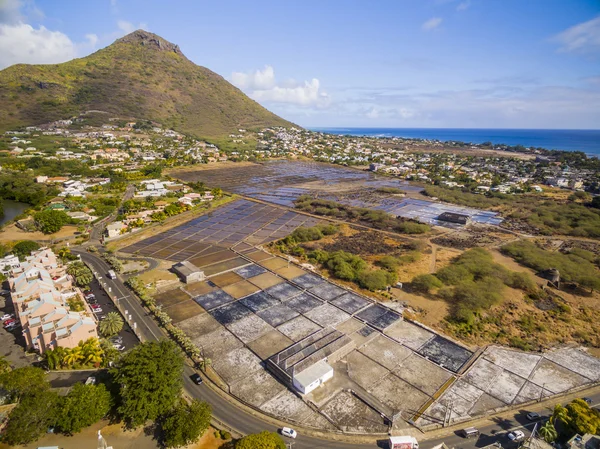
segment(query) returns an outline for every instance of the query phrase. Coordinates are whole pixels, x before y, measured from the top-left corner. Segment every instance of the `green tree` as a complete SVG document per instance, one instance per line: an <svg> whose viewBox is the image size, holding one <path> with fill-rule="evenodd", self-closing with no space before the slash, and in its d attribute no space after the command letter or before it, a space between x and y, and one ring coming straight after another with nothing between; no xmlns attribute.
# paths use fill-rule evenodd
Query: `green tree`
<svg viewBox="0 0 600 449"><path fill-rule="evenodd" d="M121 316L118 312L109 312L106 316L99 324L99 328L101 333L106 337L110 337L115 335L119 333L123 328L124 322Z"/></svg>
<svg viewBox="0 0 600 449"><path fill-rule="evenodd" d="M217 187L218 188L213 188L211 191L212 195L216 198L222 197L223 193L222 189Z"/></svg>
<svg viewBox="0 0 600 449"><path fill-rule="evenodd" d="M76 284L81 287L89 286L93 279L93 274L91 270L84 263L80 261L76 261L68 265L67 269L67 273L71 275L75 280Z"/></svg>
<svg viewBox="0 0 600 449"><path fill-rule="evenodd" d="M551 443L556 440L557 436L558 438L558 433L556 429L553 424L552 420L548 420L539 430L539 433L542 437L547 443Z"/></svg>
<svg viewBox="0 0 600 449"><path fill-rule="evenodd" d="M558 403L557 405L555 405L551 419L554 424L560 421L567 426L570 425L570 417L567 409Z"/></svg>
<svg viewBox="0 0 600 449"><path fill-rule="evenodd" d="M39 229L45 234L50 234L58 232L65 224L69 223L70 218L64 211L52 210L45 210L35 214L34 219Z"/></svg>
<svg viewBox="0 0 600 449"><path fill-rule="evenodd" d="M85 385L81 383L76 383L67 395L61 402L56 424L62 432L69 434L78 433L84 428L89 426L97 422L105 416L111 410L111 395L104 385Z"/></svg>
<svg viewBox="0 0 600 449"><path fill-rule="evenodd" d="M38 439L41 435L45 433L49 427L55 425L58 412L59 397L55 392L47 390L37 390L25 396L13 410L10 415L7 425L4 431L3 441L13 446L30 443Z"/></svg>
<svg viewBox="0 0 600 449"><path fill-rule="evenodd" d="M87 365L91 365L99 367L103 359L104 353L99 342L98 338L91 337L84 342L79 342L78 346L81 347L81 360L83 364Z"/></svg>
<svg viewBox="0 0 600 449"><path fill-rule="evenodd" d="M35 391L48 389L49 385L45 378L45 372L40 368L28 366L27 367L19 368L6 372L0 376L0 387L9 392L12 397L17 400Z"/></svg>
<svg viewBox="0 0 600 449"><path fill-rule="evenodd" d="M424 274L414 277L411 283L412 288L420 292L425 293L429 293L433 289L442 287L442 282L435 276L431 274Z"/></svg>
<svg viewBox="0 0 600 449"><path fill-rule="evenodd" d="M62 366L64 357L66 352L65 348L59 346L54 349L49 349L44 352L43 357L49 370L54 370Z"/></svg>
<svg viewBox="0 0 600 449"><path fill-rule="evenodd" d="M286 449L285 443L279 435L272 432L264 431L259 433L249 435L237 441L235 445L235 449Z"/></svg>
<svg viewBox="0 0 600 449"><path fill-rule="evenodd" d="M36 242L28 240L24 240L20 241L13 246L13 253L22 261L34 251L38 250L41 246Z"/></svg>
<svg viewBox="0 0 600 449"><path fill-rule="evenodd" d="M165 444L168 447L179 447L188 445L197 441L209 427L212 414L210 405L205 402L194 400L189 404L183 402L174 408L165 418L162 424L162 429L164 434Z"/></svg>
<svg viewBox="0 0 600 449"><path fill-rule="evenodd" d="M170 411L180 396L182 385L181 377L183 370L183 357L181 352L172 340L162 340L158 342L146 342L139 345L123 356L115 365L111 371L116 382L120 387L120 403L117 410L129 426L134 427L144 424L146 420L153 420Z"/></svg>
<svg viewBox="0 0 600 449"><path fill-rule="evenodd" d="M372 271L367 271L361 272L358 276L358 281L360 286L367 289L371 291L382 290L386 288L389 284L389 279L388 275L389 273L384 270L374 270Z"/></svg>
<svg viewBox="0 0 600 449"><path fill-rule="evenodd" d="M582 399L575 399L566 406L567 411L570 421L569 425L573 432L581 435L590 434L595 435L600 429L600 414L594 410Z"/></svg>

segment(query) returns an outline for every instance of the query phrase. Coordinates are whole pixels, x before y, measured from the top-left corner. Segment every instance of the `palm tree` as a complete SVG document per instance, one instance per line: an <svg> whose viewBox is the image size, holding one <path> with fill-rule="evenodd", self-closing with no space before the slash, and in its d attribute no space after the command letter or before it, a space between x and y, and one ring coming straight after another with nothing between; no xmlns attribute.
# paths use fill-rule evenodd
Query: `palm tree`
<svg viewBox="0 0 600 449"><path fill-rule="evenodd" d="M199 363L199 368L203 371L204 371L212 365L212 361L210 358L204 357Z"/></svg>
<svg viewBox="0 0 600 449"><path fill-rule="evenodd" d="M61 357L57 349L50 349L45 351L43 355L44 359L49 370L54 370L59 366L61 361Z"/></svg>
<svg viewBox="0 0 600 449"><path fill-rule="evenodd" d="M548 420L539 430L539 433L544 439L547 443L551 443L556 440L557 436L558 438L558 433L552 422L552 420Z"/></svg>
<svg viewBox="0 0 600 449"><path fill-rule="evenodd" d="M123 328L124 323L122 318L118 312L109 312L106 316L106 318L100 322L99 327L102 334L107 337L113 336L119 333Z"/></svg>
<svg viewBox="0 0 600 449"><path fill-rule="evenodd" d="M81 346L77 346L73 348L65 350L65 354L63 358L63 364L70 367L74 365L82 359L82 350Z"/></svg>
<svg viewBox="0 0 600 449"><path fill-rule="evenodd" d="M100 346L99 342L97 338L92 337L82 344L81 341L79 345L82 349L82 359L84 364L93 364L99 366L103 359L104 352Z"/></svg>

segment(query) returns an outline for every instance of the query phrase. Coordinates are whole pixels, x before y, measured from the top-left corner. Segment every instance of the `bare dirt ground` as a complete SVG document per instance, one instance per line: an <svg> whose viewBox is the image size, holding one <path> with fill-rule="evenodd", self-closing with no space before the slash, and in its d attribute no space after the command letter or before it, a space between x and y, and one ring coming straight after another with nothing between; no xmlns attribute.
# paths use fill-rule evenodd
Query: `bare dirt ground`
<svg viewBox="0 0 600 449"><path fill-rule="evenodd" d="M56 233L47 235L40 232L26 232L18 228L14 223L0 230L0 241L5 242L12 241L29 240L53 242L70 238L76 237L76 227L72 226L66 226Z"/></svg>
<svg viewBox="0 0 600 449"><path fill-rule="evenodd" d="M141 427L132 431L126 430L119 424L110 424L106 421L101 421L77 434L70 436L55 434L46 434L42 438L35 442L21 447L24 449L34 449L45 446L57 446L63 449L79 449L87 447L96 447L98 439L97 434L98 430L101 430L104 437L108 444L116 448L125 449L156 449L161 447L153 437L152 433ZM209 428L200 440L196 443L185 447L185 449L216 449L225 444L225 441L215 437L214 434L215 429ZM12 447L0 442L0 449L8 449Z"/></svg>

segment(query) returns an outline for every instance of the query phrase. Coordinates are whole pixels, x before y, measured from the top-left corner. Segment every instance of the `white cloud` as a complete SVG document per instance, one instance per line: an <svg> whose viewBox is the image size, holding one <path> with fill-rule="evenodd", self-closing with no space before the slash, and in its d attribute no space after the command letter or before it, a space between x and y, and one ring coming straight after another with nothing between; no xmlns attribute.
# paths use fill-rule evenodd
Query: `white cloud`
<svg viewBox="0 0 600 449"><path fill-rule="evenodd" d="M272 89L275 85L275 77L273 68L268 65L262 70L257 70L253 72L243 73L245 72L234 72L231 77L232 83L242 89L259 90Z"/></svg>
<svg viewBox="0 0 600 449"><path fill-rule="evenodd" d="M322 90L318 79L314 78L310 81L305 81L299 84L290 78L279 84L276 81L274 70L271 66L267 65L263 70L259 70L248 72L233 72L231 78L232 83L242 89L251 97L257 101L268 103L279 103L297 106L305 108L313 107L322 108L329 106L330 102L330 98L328 94Z"/></svg>
<svg viewBox="0 0 600 449"><path fill-rule="evenodd" d="M598 54L600 51L600 16L588 21L580 23L569 28L555 36L553 40L561 44L559 51L567 52L590 53Z"/></svg>
<svg viewBox="0 0 600 449"><path fill-rule="evenodd" d="M438 27L442 22L442 18L436 17L430 19L423 23L422 28L423 30L427 31L432 30Z"/></svg>
<svg viewBox="0 0 600 449"><path fill-rule="evenodd" d="M456 8L457 11L463 11L469 8L470 4L470 0L466 0L458 4Z"/></svg>
<svg viewBox="0 0 600 449"><path fill-rule="evenodd" d="M0 24L0 69L18 63L43 64L65 62L77 56L77 45L66 35L62 32L49 30L42 26L37 29L28 24L22 23L14 24Z"/></svg>

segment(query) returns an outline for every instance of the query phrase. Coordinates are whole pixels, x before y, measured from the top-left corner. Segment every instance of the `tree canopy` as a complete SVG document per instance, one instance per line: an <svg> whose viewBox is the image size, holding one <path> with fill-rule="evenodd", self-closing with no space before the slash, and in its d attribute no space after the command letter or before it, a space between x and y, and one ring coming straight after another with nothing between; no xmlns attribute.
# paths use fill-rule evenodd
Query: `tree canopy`
<svg viewBox="0 0 600 449"><path fill-rule="evenodd" d="M189 404L183 402L174 408L165 418L162 424L165 445L168 447L179 447L188 445L197 441L209 427L212 414L211 408L208 403L196 400L194 400Z"/></svg>
<svg viewBox="0 0 600 449"><path fill-rule="evenodd" d="M147 420L152 420L169 412L177 401L180 395L182 386L183 358L182 353L174 342L170 340L162 340L158 342L146 342L139 345L123 356L116 364L111 371L115 381L119 386L120 403L117 408L118 412L129 426L134 427L141 425Z"/></svg>
<svg viewBox="0 0 600 449"><path fill-rule="evenodd" d="M37 242L28 240L23 240L16 243L13 247L13 252L22 262L25 258L25 257L30 255L32 251L39 250L40 246Z"/></svg>
<svg viewBox="0 0 600 449"><path fill-rule="evenodd" d="M81 383L76 383L70 391L67 396L60 401L60 408L57 419L57 425L61 431L68 434L72 434L80 432L83 428L87 427L95 423L107 415L111 408L112 399L110 394L104 385L85 385Z"/></svg>
<svg viewBox="0 0 600 449"><path fill-rule="evenodd" d="M9 393L13 398L18 400L27 395L35 391L48 389L49 385L45 378L45 372L40 368L28 366L27 367L19 368L3 373L0 377L0 387L9 392Z"/></svg>
<svg viewBox="0 0 600 449"><path fill-rule="evenodd" d="M285 443L279 435L272 432L264 431L259 433L249 435L237 441L235 445L235 449L286 449Z"/></svg>
<svg viewBox="0 0 600 449"><path fill-rule="evenodd" d="M11 413L6 427L4 431L3 441L11 445L17 445L30 443L36 440L52 426L56 423L58 409L58 405L60 400L56 392L48 390L37 390L23 397L19 403Z"/></svg>
<svg viewBox="0 0 600 449"><path fill-rule="evenodd" d="M34 219L38 228L45 234L52 234L57 232L66 224L70 222L70 218L64 211L54 210L45 210L35 214Z"/></svg>
<svg viewBox="0 0 600 449"><path fill-rule="evenodd" d="M76 261L68 265L67 269L67 273L73 276L77 285L83 287L89 286L93 279L93 274L91 270L84 263L80 261Z"/></svg>

